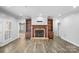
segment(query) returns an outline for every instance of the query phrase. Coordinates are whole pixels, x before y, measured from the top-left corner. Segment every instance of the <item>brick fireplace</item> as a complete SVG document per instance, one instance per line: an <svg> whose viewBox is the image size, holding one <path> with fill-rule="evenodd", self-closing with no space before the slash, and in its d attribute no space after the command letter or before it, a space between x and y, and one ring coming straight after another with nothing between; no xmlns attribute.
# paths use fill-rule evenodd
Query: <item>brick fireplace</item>
<svg viewBox="0 0 79 59"><path fill-rule="evenodd" d="M47 35L48 30L47 29L47 25L32 25L32 30L31 35L32 33L32 38L36 39L34 38L38 39L37 38L39 39L42 38L47 39L48 37L48 33Z"/></svg>
<svg viewBox="0 0 79 59"><path fill-rule="evenodd" d="M53 39L53 19L50 17L46 18L42 17L37 17L35 18L30 18L26 19L26 34L25 35L26 39Z"/></svg>
<svg viewBox="0 0 79 59"><path fill-rule="evenodd" d="M34 37L45 37L45 30L43 29L35 29L34 33Z"/></svg>

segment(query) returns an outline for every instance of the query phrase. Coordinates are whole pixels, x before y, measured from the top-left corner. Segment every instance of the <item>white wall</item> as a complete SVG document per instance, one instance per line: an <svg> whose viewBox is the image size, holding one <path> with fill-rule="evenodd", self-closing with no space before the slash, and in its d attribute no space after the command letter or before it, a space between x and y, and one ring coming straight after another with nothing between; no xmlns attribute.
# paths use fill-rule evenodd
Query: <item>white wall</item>
<svg viewBox="0 0 79 59"><path fill-rule="evenodd" d="M18 32L18 23L15 18L12 17L5 14L0 14L0 46L3 46L16 39L16 37L17 39L19 35ZM6 27L7 29L6 25L7 21L10 21L11 23L11 30L10 35L11 37L7 39L5 39L5 32L7 31Z"/></svg>
<svg viewBox="0 0 79 59"><path fill-rule="evenodd" d="M2 21L0 17L0 43L2 41L3 37L3 19Z"/></svg>
<svg viewBox="0 0 79 59"><path fill-rule="evenodd" d="M63 19L62 20L60 26L60 35L63 39L72 43L78 46L79 46L79 14L73 14L75 15L71 15L67 17L66 17Z"/></svg>
<svg viewBox="0 0 79 59"><path fill-rule="evenodd" d="M57 35L58 37L58 19L54 19L56 20L53 20L53 27L54 35Z"/></svg>

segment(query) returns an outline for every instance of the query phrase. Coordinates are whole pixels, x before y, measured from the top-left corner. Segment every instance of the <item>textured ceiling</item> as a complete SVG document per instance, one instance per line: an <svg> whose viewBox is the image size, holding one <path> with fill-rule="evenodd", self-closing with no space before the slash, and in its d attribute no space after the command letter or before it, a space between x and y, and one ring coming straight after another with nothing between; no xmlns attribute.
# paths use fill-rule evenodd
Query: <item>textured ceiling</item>
<svg viewBox="0 0 79 59"><path fill-rule="evenodd" d="M24 18L28 16L35 17L40 15L41 13L42 15L43 16L50 16L55 17L64 16L65 14L65 16L69 14L76 13L76 11L79 12L78 10L79 10L78 6L77 8L73 8L72 6L4 6L0 8L4 9L6 12L10 12L9 13L17 16L18 17L24 17Z"/></svg>

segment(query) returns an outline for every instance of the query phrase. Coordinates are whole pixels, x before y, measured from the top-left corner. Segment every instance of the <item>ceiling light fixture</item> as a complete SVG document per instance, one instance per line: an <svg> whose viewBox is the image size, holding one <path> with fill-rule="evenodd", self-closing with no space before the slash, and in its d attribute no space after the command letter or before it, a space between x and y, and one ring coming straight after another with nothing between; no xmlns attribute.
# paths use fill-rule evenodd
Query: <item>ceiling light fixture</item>
<svg viewBox="0 0 79 59"><path fill-rule="evenodd" d="M39 16L42 16L42 13L40 13Z"/></svg>
<svg viewBox="0 0 79 59"><path fill-rule="evenodd" d="M73 4L73 8L76 8L78 6L74 5Z"/></svg>
<svg viewBox="0 0 79 59"><path fill-rule="evenodd" d="M59 14L58 17L61 17L61 14Z"/></svg>
<svg viewBox="0 0 79 59"><path fill-rule="evenodd" d="M19 16L23 16L23 14L19 14Z"/></svg>

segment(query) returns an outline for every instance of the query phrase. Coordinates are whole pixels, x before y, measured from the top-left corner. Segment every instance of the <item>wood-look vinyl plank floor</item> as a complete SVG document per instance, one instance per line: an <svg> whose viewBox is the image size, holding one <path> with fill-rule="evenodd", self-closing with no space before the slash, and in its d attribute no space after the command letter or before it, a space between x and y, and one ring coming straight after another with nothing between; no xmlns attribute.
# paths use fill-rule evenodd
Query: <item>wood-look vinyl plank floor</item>
<svg viewBox="0 0 79 59"><path fill-rule="evenodd" d="M34 40L36 41L30 40L27 39L27 41L24 36L24 34L21 34L20 38L15 40L15 41L12 42L6 45L7 46L0 47L0 53L79 53L79 47L76 46L68 42L67 42L60 38L56 36L55 35L53 41L52 39L48 41L39 39L40 40Z"/></svg>

